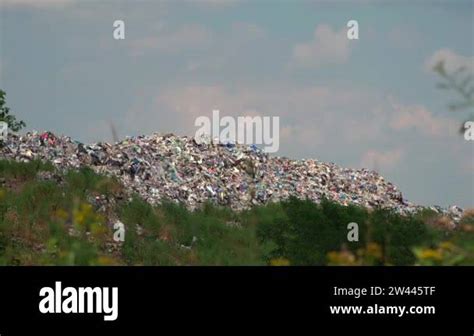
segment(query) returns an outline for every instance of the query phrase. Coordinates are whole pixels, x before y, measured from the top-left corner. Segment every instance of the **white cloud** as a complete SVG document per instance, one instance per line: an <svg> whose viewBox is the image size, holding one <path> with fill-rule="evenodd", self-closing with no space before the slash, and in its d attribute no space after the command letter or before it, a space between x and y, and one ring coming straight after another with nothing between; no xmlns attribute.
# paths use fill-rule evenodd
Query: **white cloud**
<svg viewBox="0 0 474 336"><path fill-rule="evenodd" d="M346 160L347 165L356 165L362 162L365 167L386 170L392 169L401 162L403 157L412 155L413 141L423 143L433 143L433 146L441 146L444 142L458 139L458 122L454 119L437 116L422 105L406 105L369 90L324 86L294 87L275 84L261 87L250 86L229 87L225 85L174 85L167 88L152 88L137 95L140 98L129 112L127 118L129 125L134 125L142 134L157 131L173 132L185 135L192 135L195 131L194 120L200 116L210 116L214 109L220 110L222 116L240 116L247 115L280 116L280 155L296 155L300 157L314 157L316 152L318 159L330 161ZM382 148L397 148L388 151Z"/></svg>
<svg viewBox="0 0 474 336"><path fill-rule="evenodd" d="M202 25L195 24L191 25L185 25L174 31L170 32L164 32L162 29L158 34L130 41L130 46L133 55L138 56L142 55L149 50L158 50L159 52L170 53L175 53L183 51L183 50L208 47L212 40L212 32Z"/></svg>
<svg viewBox="0 0 474 336"><path fill-rule="evenodd" d="M387 37L390 44L395 46L399 48L406 49L413 48L420 44L423 40L423 36L414 26L403 24L405 25L399 25L395 26L388 32Z"/></svg>
<svg viewBox="0 0 474 336"><path fill-rule="evenodd" d="M362 157L360 165L364 167L377 170L381 169L385 171L393 169L396 165L400 163L404 155L404 151L400 148L395 149L383 152L371 149L365 152Z"/></svg>
<svg viewBox="0 0 474 336"><path fill-rule="evenodd" d="M317 125L313 125L313 127L309 127L306 125L303 124L299 125L293 125L285 126L281 127L280 134L280 142L285 144L292 143L299 145L306 145L310 144L314 146L324 145L325 141L325 135L324 131L321 127Z"/></svg>
<svg viewBox="0 0 474 336"><path fill-rule="evenodd" d="M253 23L241 22L236 22L232 24L233 39L237 38L240 40L255 40L260 39L266 36L266 32L263 28L258 25Z"/></svg>
<svg viewBox="0 0 474 336"><path fill-rule="evenodd" d="M380 126L385 124L376 116L379 112L373 108L373 104L380 103L373 94L355 89L345 90L323 86L315 86L299 88L274 85L262 87L245 87L231 88L221 85L177 85L164 89L151 89L139 94L139 99L128 115L129 124L152 131L158 127L191 136L194 132L194 120L200 116L210 116L213 109L219 109L222 115L235 117L245 115L279 116L281 121L281 143L286 145L286 149L297 147L308 153L319 144L330 144L336 147L344 143L361 143L376 138L381 131ZM167 115L173 118L163 118Z"/></svg>
<svg viewBox="0 0 474 336"><path fill-rule="evenodd" d="M469 71L472 73L474 72L474 56L469 57L460 55L449 49L440 49L434 53L425 61L424 66L425 70L429 72L433 71L433 67L435 67L440 61L444 61L445 68L449 74L457 70L461 67L465 67Z"/></svg>
<svg viewBox="0 0 474 336"><path fill-rule="evenodd" d="M390 123L390 127L395 130L401 130L414 129L425 135L439 137L443 137L450 136L457 133L460 124L454 120L449 118L434 116L426 107L419 105L413 105L409 106L400 104L391 99L390 98L393 110Z"/></svg>
<svg viewBox="0 0 474 336"><path fill-rule="evenodd" d="M242 51L264 48L264 44L268 43L267 32L262 26L253 23L238 21L230 24L229 29L224 29L220 31L214 31L210 35L206 45L208 53L200 55L195 54L191 57L187 57L186 63L184 68L186 71L206 73L218 73L228 70L230 64L237 68L250 64L255 64L255 60L250 53ZM259 53L255 54L258 58Z"/></svg>
<svg viewBox="0 0 474 336"><path fill-rule="evenodd" d="M294 64L307 67L319 67L326 64L340 64L348 61L350 54L350 49L349 45L350 41L347 37L347 32L345 28L337 32L331 29L328 25L321 24L316 27L313 39L306 43L297 44L293 49L292 60Z"/></svg>

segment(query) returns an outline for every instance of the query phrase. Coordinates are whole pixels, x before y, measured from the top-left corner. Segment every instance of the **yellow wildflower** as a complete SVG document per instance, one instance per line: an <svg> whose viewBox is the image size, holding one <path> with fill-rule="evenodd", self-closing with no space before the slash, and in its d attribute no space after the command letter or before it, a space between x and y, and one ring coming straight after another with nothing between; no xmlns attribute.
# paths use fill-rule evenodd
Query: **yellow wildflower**
<svg viewBox="0 0 474 336"><path fill-rule="evenodd" d="M279 257L281 258L275 258L270 261L270 265L273 266L289 266L290 264L289 260L285 258Z"/></svg>
<svg viewBox="0 0 474 336"><path fill-rule="evenodd" d="M439 250L431 249L424 249L420 251L419 256L420 259L430 260L437 261L442 261L442 254Z"/></svg>

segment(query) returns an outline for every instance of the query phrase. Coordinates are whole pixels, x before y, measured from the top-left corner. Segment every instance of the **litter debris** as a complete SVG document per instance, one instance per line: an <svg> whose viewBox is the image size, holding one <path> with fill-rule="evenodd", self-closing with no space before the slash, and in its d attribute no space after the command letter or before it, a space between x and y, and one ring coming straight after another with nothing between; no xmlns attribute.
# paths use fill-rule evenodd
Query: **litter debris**
<svg viewBox="0 0 474 336"><path fill-rule="evenodd" d="M410 214L424 208L406 201L396 186L372 170L342 168L332 163L326 163L315 160L291 160L287 158L271 156L255 147L236 144L195 143L194 138L176 136L172 134L129 137L115 144L101 143L86 145L64 136L57 136L50 132L29 132L22 136L11 134L0 150L0 158L26 162L36 159L51 162L62 171L88 166L98 173L117 177L123 184L128 195L136 193L153 205L165 198L184 203L189 209L194 210L206 202L228 206L237 211L270 202L277 202L293 196L319 203L323 197L344 205L354 204L370 208L379 207L392 209L401 214ZM432 207L435 211L448 216L457 222L461 218L463 210L455 205L447 209ZM99 198L94 201L99 208L106 201ZM55 178L52 176L43 176L43 178Z"/></svg>

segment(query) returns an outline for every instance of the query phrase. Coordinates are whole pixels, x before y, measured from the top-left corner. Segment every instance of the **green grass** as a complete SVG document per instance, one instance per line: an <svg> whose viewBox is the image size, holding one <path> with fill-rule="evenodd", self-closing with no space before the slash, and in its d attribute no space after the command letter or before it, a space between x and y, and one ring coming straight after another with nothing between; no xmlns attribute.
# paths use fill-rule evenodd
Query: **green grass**
<svg viewBox="0 0 474 336"><path fill-rule="evenodd" d="M447 231L429 225L437 215L429 212L403 217L386 210L369 211L353 206L346 207L324 200L319 204L293 198L283 202L270 204L237 213L228 208L205 204L201 209L191 212L182 205L166 200L160 205L152 206L138 197L125 198L123 188L117 180L95 174L90 168L64 173L61 183L35 178L42 170L56 173L51 165L39 162L23 163L0 161L0 265L264 265L280 263L294 265L416 265L474 265L474 217L463 219L461 230ZM125 226L125 241L121 243L113 242L114 224L118 218ZM350 221L359 224L359 242L347 241L347 225ZM100 195L113 202L98 205L91 202Z"/></svg>
<svg viewBox="0 0 474 336"><path fill-rule="evenodd" d="M0 176L4 178L25 180L32 179L36 176L38 172L43 171L53 171L54 167L49 163L45 163L41 161L37 160L31 161L27 163L23 163L9 160L0 160Z"/></svg>

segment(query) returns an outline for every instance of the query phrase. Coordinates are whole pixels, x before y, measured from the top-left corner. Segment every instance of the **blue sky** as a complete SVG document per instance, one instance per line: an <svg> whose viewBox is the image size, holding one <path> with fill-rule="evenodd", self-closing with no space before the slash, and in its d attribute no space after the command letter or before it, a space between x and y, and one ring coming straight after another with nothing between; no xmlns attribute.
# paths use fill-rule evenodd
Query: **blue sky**
<svg viewBox="0 0 474 336"><path fill-rule="evenodd" d="M465 141L457 132L460 123L469 116L469 112L450 112L446 106L458 97L453 93L435 89L439 79L430 68L437 60L444 59L449 70L463 65L474 71L474 1L246 1L232 0L186 1L87 1L65 0L0 0L0 88L6 91L8 106L29 125L28 129L49 130L87 142L111 139L110 122L114 124L120 136L165 132L193 136L195 117L211 114L212 109L219 109L222 115L236 116L250 114L280 117L280 155L296 158L315 158L344 166L373 168L398 185L408 199L421 204L430 204L472 206L474 198L474 143ZM352 19L359 21L360 40L350 41L346 38L346 22ZM113 22L118 19L125 20L125 40L113 40Z"/></svg>

